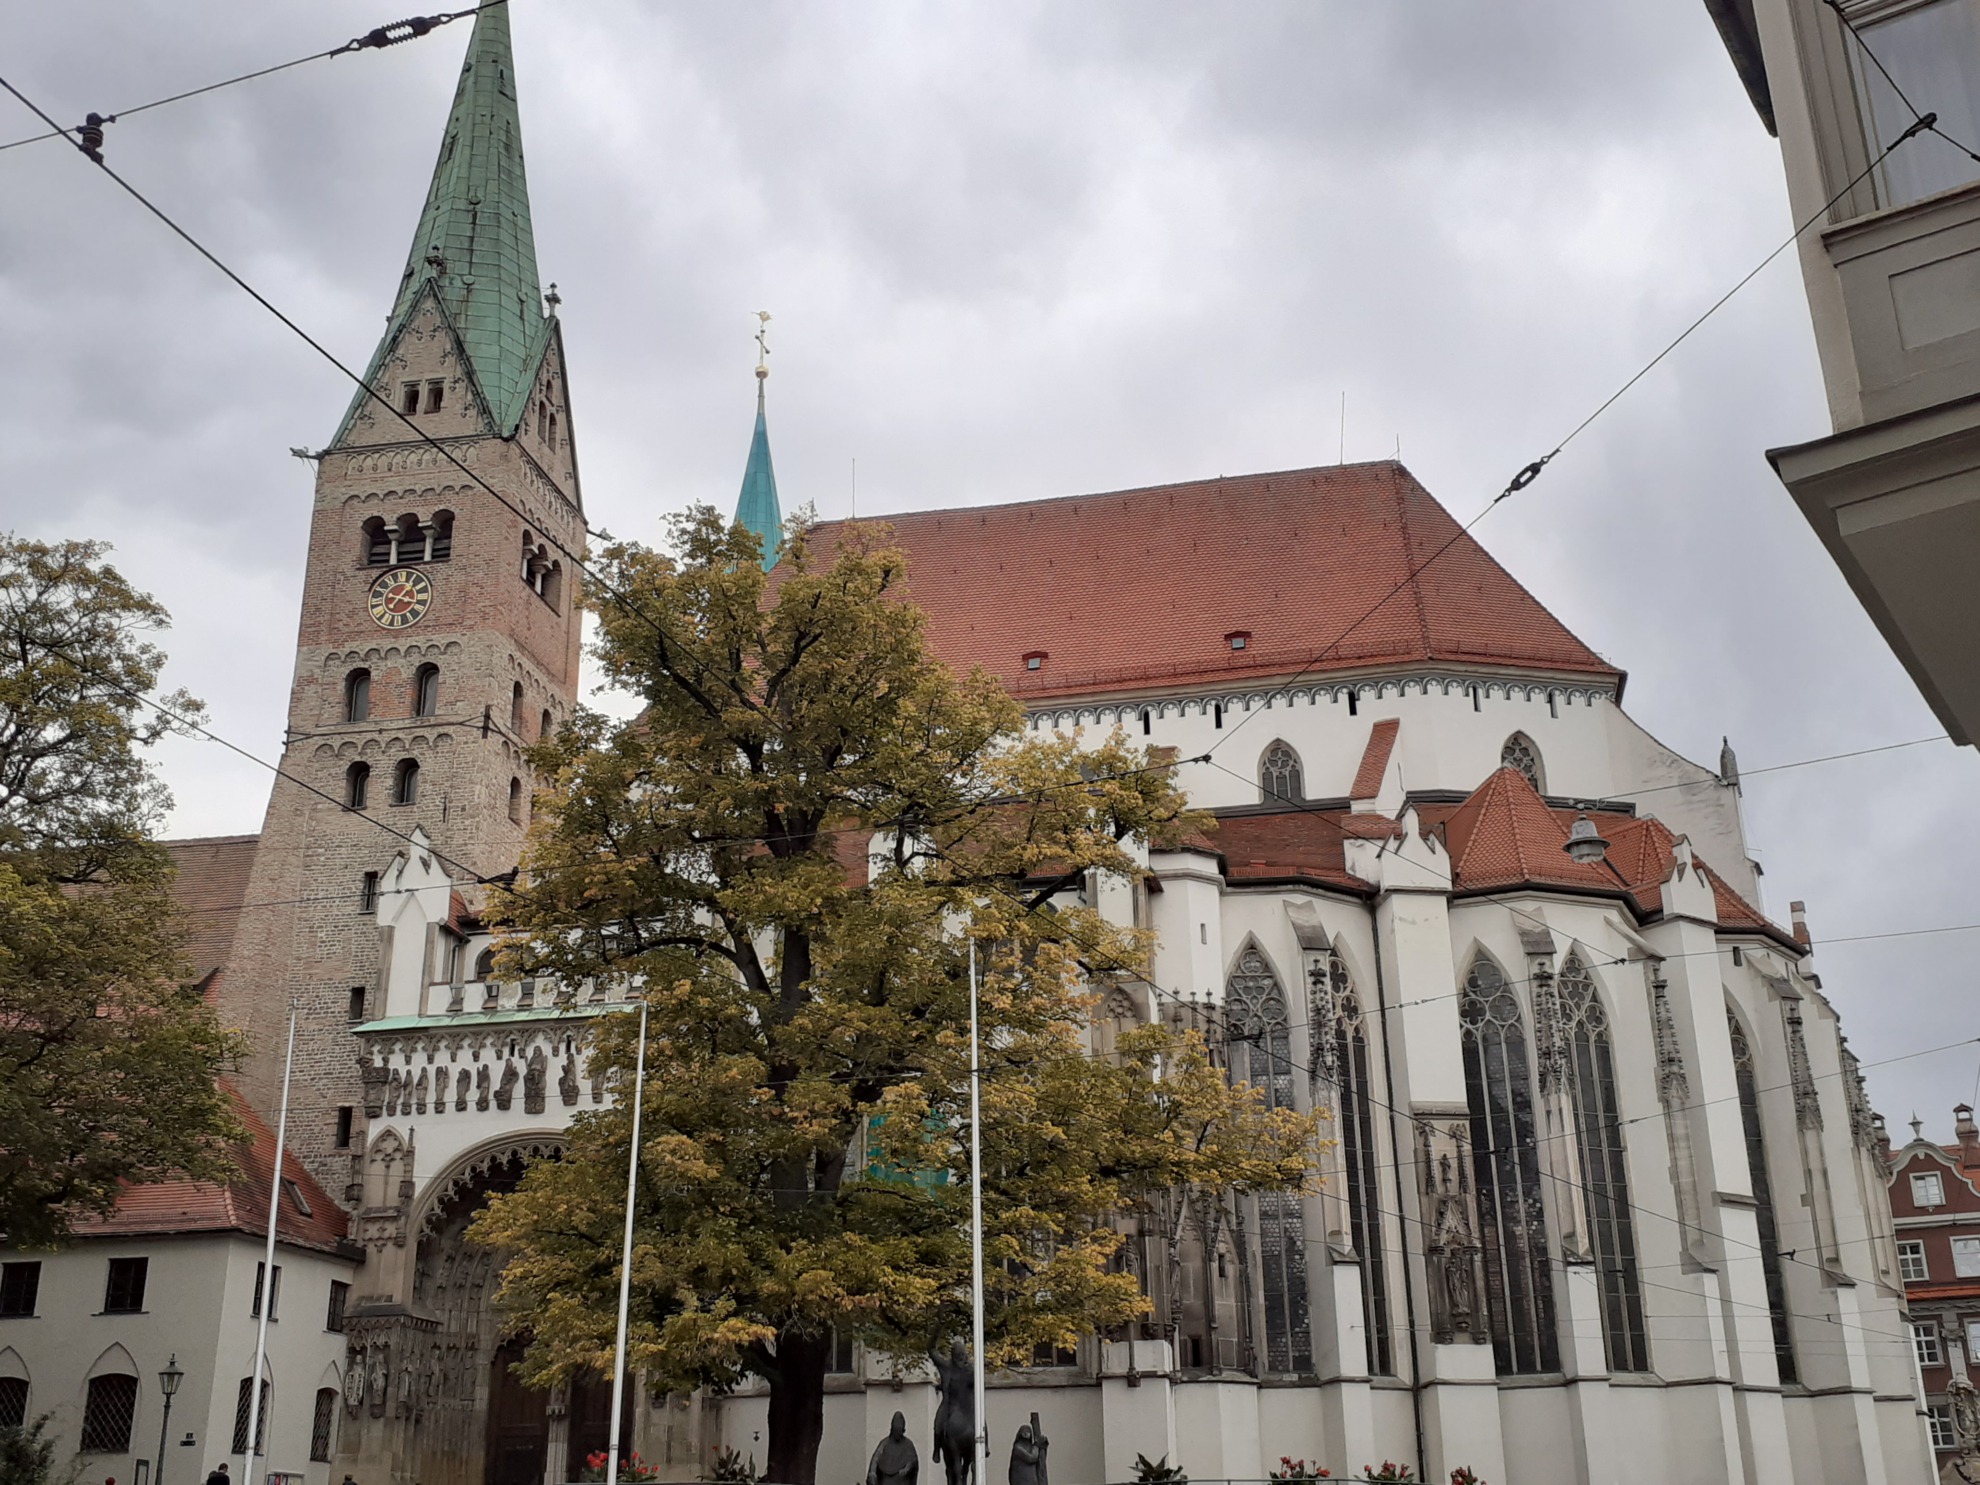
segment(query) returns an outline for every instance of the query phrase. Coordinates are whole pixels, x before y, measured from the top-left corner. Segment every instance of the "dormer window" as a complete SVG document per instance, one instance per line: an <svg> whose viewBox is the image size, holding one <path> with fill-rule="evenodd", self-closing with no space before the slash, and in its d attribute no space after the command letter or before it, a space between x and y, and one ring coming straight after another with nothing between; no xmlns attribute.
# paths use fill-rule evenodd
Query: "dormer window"
<svg viewBox="0 0 1980 1485"><path fill-rule="evenodd" d="M409 382L402 385L400 409L403 414L410 415L418 413L420 407L421 387L418 382Z"/></svg>
<svg viewBox="0 0 1980 1485"><path fill-rule="evenodd" d="M1022 657L1025 669L1029 671L1039 671L1047 657L1047 652L1035 651L1027 653Z"/></svg>
<svg viewBox="0 0 1980 1485"><path fill-rule="evenodd" d="M1235 631L1224 636L1231 651L1242 651L1248 648L1251 637L1250 631Z"/></svg>
<svg viewBox="0 0 1980 1485"><path fill-rule="evenodd" d="M1912 1202L1915 1207L1930 1208L1945 1205L1943 1178L1938 1172L1914 1173L1910 1178Z"/></svg>

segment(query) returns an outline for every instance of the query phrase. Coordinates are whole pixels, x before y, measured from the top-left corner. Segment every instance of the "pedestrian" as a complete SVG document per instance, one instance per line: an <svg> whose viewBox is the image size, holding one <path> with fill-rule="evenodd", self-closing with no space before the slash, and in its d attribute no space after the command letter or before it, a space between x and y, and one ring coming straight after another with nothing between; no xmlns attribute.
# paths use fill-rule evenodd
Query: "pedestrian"
<svg viewBox="0 0 1980 1485"><path fill-rule="evenodd" d="M232 1485L228 1470L227 1462L222 1462L206 1477L205 1485Z"/></svg>

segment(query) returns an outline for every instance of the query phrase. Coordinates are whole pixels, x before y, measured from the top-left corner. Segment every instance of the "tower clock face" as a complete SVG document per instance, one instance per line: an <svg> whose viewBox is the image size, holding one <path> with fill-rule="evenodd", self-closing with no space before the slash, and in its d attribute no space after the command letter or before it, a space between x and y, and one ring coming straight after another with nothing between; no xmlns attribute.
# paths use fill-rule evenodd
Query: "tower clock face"
<svg viewBox="0 0 1980 1485"><path fill-rule="evenodd" d="M432 600L433 586L429 577L418 569L394 568L380 575L370 587L367 603L370 617L380 627L390 630L402 629L418 622L427 612Z"/></svg>

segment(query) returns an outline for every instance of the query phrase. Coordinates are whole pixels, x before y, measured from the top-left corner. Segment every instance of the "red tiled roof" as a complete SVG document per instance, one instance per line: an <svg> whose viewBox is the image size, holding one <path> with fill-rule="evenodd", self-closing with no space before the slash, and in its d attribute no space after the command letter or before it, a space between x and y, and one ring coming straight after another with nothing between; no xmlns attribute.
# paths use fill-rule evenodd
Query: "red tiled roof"
<svg viewBox="0 0 1980 1485"><path fill-rule="evenodd" d="M78 1221L74 1230L78 1237L108 1237L239 1231L261 1236L267 1232L269 1191L273 1172L275 1135L232 1086L226 1086L237 1116L248 1129L248 1139L235 1150L240 1172L230 1183L182 1180L126 1186L109 1216ZM294 1245L333 1250L347 1235L347 1217L290 1151L281 1164L286 1191L277 1209L278 1238ZM299 1211L287 1183L293 1180L310 1212Z"/></svg>
<svg viewBox="0 0 1980 1485"><path fill-rule="evenodd" d="M1400 719L1388 718L1374 722L1350 792L1350 799L1371 799L1378 795L1400 728Z"/></svg>
<svg viewBox="0 0 1980 1485"><path fill-rule="evenodd" d="M1478 545L1399 463L1381 461L1003 505L893 514L884 519L910 557L909 589L927 616L932 648L959 671L979 665L1000 677L1020 700L1248 680L1431 662L1569 673L1621 684L1622 674L1577 639ZM828 544L846 523L826 522L818 530ZM1031 651L1046 655L1039 671L1023 667ZM1230 634L1249 633L1244 650L1230 649Z"/></svg>
<svg viewBox="0 0 1980 1485"><path fill-rule="evenodd" d="M204 985L227 961L249 883L258 836L196 838L161 842L177 868L171 894L183 913L188 937L186 949L194 969L194 982Z"/></svg>
<svg viewBox="0 0 1980 1485"><path fill-rule="evenodd" d="M1340 812L1285 811L1220 817L1215 831L1200 843L1224 857L1227 877L1234 882L1265 880L1304 880L1359 893L1371 891L1369 883L1347 872L1343 844L1343 818Z"/></svg>
<svg viewBox="0 0 1980 1485"><path fill-rule="evenodd" d="M1616 894L1625 888L1620 876L1606 864L1583 864L1572 859L1564 850L1572 817L1566 822L1547 806L1524 775L1509 766L1493 773L1445 822L1445 838L1453 865L1454 885L1460 890L1487 890L1513 885L1546 885Z"/></svg>

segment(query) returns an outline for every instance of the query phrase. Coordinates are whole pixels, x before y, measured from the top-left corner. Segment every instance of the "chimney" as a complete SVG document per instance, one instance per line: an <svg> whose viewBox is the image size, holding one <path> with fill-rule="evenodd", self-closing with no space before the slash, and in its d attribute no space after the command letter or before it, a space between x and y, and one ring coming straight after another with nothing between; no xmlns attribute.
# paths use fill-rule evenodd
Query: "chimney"
<svg viewBox="0 0 1980 1485"><path fill-rule="evenodd" d="M1955 1107L1955 1131L1960 1149L1960 1163L1963 1170L1980 1167L1980 1127L1976 1126L1972 1108L1964 1103Z"/></svg>
<svg viewBox="0 0 1980 1485"><path fill-rule="evenodd" d="M1790 903L1790 910L1792 935L1796 942L1805 948L1812 947L1812 940L1806 923L1805 902L1797 900Z"/></svg>

